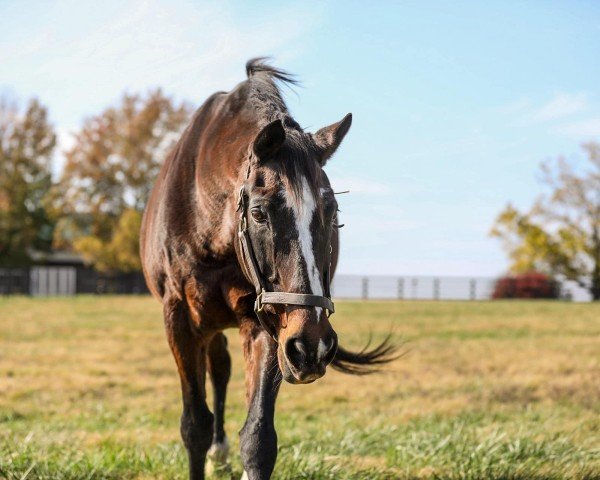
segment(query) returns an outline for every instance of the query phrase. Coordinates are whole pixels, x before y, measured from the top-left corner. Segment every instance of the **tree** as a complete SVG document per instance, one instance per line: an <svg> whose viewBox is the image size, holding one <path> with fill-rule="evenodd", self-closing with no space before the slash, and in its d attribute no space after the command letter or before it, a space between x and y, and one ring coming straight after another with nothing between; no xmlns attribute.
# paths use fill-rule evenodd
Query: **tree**
<svg viewBox="0 0 600 480"><path fill-rule="evenodd" d="M44 201L52 183L51 174L51 161L56 142L56 137L53 127L49 122L47 110L37 99L31 99L24 113L20 113L14 102L0 101L0 265L16 266L30 263L32 252L47 252L50 248L52 239L53 225L44 206Z"/></svg>
<svg viewBox="0 0 600 480"><path fill-rule="evenodd" d="M112 237L109 241L103 241L99 238L88 235L79 237L74 240L74 247L88 263L93 263L98 270L110 270L117 269L121 271L135 271L141 268L139 256L139 233L141 226L142 213L129 207L120 216L114 230Z"/></svg>
<svg viewBox="0 0 600 480"><path fill-rule="evenodd" d="M141 269L138 251L139 222L154 180L167 153L171 149L189 118L191 109L186 103L177 104L158 89L145 96L125 94L119 106L109 108L98 115L86 120L81 130L76 134L74 146L66 153L65 167L61 180L54 193L54 204L61 218L56 228L55 247L70 248L83 255L86 260L100 269L129 271Z"/></svg>
<svg viewBox="0 0 600 480"><path fill-rule="evenodd" d="M588 143L583 146L588 162L586 166L571 164L564 158L544 163L541 170L543 183L548 191L539 197L530 210L525 213L520 212L510 204L500 213L490 234L502 240L511 260L511 271L516 273L531 271L535 271L562 276L567 279L576 281L590 292L594 300L600 300L600 144Z"/></svg>

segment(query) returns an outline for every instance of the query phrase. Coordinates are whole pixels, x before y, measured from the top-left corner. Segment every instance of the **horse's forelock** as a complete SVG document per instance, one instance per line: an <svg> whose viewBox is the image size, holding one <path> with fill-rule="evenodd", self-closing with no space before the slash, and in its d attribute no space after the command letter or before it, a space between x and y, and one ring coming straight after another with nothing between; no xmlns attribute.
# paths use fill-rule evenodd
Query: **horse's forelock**
<svg viewBox="0 0 600 480"><path fill-rule="evenodd" d="M303 204L304 186L304 178L315 201L317 211L320 219L322 219L323 205L320 189L322 185L323 181L322 177L324 174L320 165L316 159L313 151L310 145L300 141L292 141L283 147L280 152L276 163L278 172L287 192L290 192L292 200L297 208L301 209Z"/></svg>

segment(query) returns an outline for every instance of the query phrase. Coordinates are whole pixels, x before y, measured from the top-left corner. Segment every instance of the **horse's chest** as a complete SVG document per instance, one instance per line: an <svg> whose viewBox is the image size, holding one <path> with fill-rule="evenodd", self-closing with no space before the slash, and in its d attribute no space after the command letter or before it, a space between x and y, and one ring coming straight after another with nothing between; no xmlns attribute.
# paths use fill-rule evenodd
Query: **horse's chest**
<svg viewBox="0 0 600 480"><path fill-rule="evenodd" d="M190 314L191 321L197 329L206 331L219 330L238 326L241 318L252 312L254 298L252 293L243 282L238 282L235 276L225 275L220 272L212 272L198 277L192 277L185 282L184 291Z"/></svg>

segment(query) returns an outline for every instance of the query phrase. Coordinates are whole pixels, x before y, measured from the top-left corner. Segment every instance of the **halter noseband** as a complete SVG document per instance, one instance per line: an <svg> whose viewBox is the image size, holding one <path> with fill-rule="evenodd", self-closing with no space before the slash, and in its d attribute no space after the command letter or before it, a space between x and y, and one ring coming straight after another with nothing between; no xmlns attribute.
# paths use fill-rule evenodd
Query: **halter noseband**
<svg viewBox="0 0 600 480"><path fill-rule="evenodd" d="M236 210L240 212L240 219L238 233L242 268L246 276L250 280L254 287L257 295L254 306L254 310L261 325L277 343L277 335L273 326L268 323L267 314L263 308L265 304L280 305L292 305L320 307L326 310L328 316L334 313L334 305L331 299L330 290L330 257L324 276L325 295L303 294L296 293L267 291L256 258L248 230L248 205L246 200L245 187L241 186ZM246 178L249 179L251 159L250 157Z"/></svg>

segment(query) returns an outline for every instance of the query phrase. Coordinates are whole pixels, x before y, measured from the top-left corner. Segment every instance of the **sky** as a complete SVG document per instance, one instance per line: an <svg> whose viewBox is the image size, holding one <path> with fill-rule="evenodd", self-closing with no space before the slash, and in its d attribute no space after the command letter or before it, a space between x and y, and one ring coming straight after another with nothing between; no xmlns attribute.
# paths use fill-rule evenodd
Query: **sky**
<svg viewBox="0 0 600 480"><path fill-rule="evenodd" d="M267 1L105 0L101 2L0 0L0 94L25 101L34 95L47 105L64 150L83 120L118 102L124 92L145 92L158 85L175 98L199 106L213 91L230 89L245 78L244 63L253 56L271 55L275 65L297 74L303 86L285 94L292 116L310 132L353 113L353 125L341 148L325 168L336 191L351 190L338 198L343 227L339 273L354 274L491 276L501 274L508 266L499 241L488 236L495 217L508 201L525 210L541 191L538 169L541 162L562 155L576 162L582 161L581 142L600 139L600 3L596 1L535 1L441 2ZM62 155L57 154L55 171L60 172Z"/></svg>

